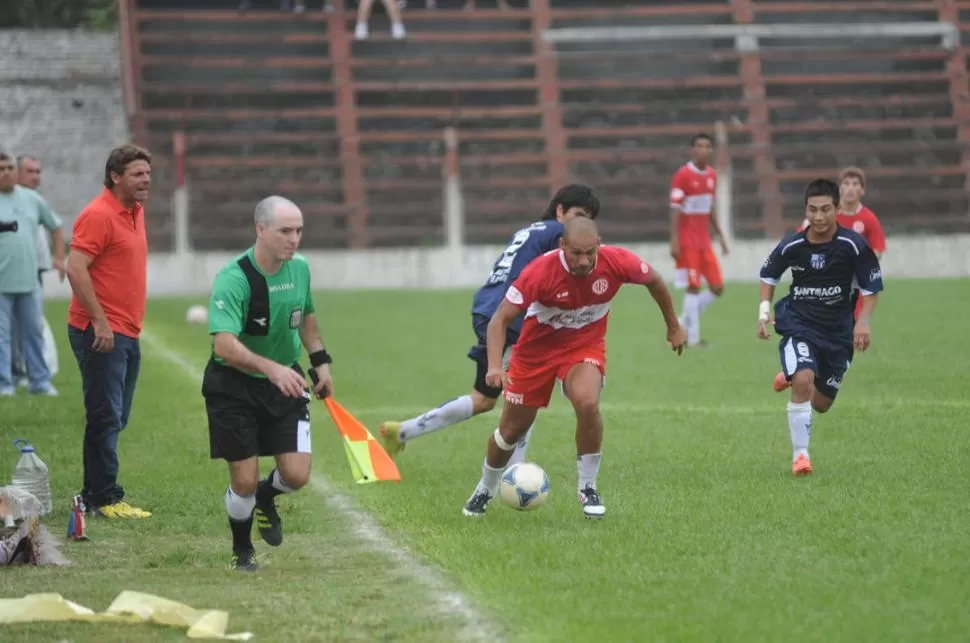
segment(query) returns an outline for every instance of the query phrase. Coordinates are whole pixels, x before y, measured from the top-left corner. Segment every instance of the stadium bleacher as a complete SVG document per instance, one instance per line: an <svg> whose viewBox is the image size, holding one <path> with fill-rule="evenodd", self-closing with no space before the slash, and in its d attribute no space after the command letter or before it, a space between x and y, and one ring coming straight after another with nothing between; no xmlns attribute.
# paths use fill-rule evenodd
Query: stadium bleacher
<svg viewBox="0 0 970 643"><path fill-rule="evenodd" d="M253 201L270 192L283 192L298 201L313 219L304 243L309 248L423 246L443 244L444 128L455 127L466 218L465 243L494 243L540 211L552 190L571 179L598 187L604 201L603 234L614 241L663 240L667 229L667 193L670 176L686 158L688 138L722 120L729 127L735 233L739 237L775 236L800 220L800 193L806 181L852 163L864 168L872 181L866 197L890 233L926 230L941 232L967 228L970 119L965 47L943 48L939 37L796 40L762 38L756 51L740 51L732 37L644 42L549 43L541 36L546 28L633 26L959 22L964 42L970 29L970 2L922 0L859 3L758 0L630 3L586 0L532 0L530 8L454 10L441 1L437 11L406 11L407 39L392 40L384 14L376 9L368 40L353 41L354 8L337 1L333 12L235 11L225 3L198 3L196 10L160 9L158 2L130 0L123 34L129 45L129 79L137 109L130 122L136 138L156 153L159 192L172 187L172 132L185 131L195 249L234 249L246 240ZM170 244L162 225L154 247Z"/></svg>

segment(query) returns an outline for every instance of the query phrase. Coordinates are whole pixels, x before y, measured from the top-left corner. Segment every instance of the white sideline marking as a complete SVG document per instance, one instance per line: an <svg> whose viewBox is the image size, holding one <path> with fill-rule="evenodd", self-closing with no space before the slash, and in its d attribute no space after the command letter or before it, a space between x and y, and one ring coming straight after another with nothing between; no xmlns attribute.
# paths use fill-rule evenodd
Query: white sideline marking
<svg viewBox="0 0 970 643"><path fill-rule="evenodd" d="M493 630L478 614L464 595L449 589L437 569L421 562L406 548L396 543L369 514L360 509L352 499L338 490L319 473L314 472L311 478L311 486L321 495L328 506L346 517L357 536L377 552L385 555L404 573L430 590L434 606L446 614L459 614L465 621L464 636L468 639L499 641ZM204 374L182 355L172 350L146 330L142 330L141 339L157 354L180 369L200 385Z"/></svg>

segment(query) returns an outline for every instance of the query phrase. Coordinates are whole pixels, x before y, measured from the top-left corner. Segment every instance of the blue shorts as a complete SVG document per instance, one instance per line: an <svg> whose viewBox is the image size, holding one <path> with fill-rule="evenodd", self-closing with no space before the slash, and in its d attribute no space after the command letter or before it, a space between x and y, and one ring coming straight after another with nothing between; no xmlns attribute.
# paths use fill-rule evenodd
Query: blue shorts
<svg viewBox="0 0 970 643"><path fill-rule="evenodd" d="M811 369L815 375L815 389L830 399L835 399L841 386L845 373L850 367L854 350L830 345L822 346L817 343L794 336L786 336L781 339L779 346L782 370L787 380L791 381L797 371Z"/></svg>
<svg viewBox="0 0 970 643"><path fill-rule="evenodd" d="M488 386L485 382L485 376L488 368L487 359L486 337L487 329L490 318L480 314L472 314L472 320L473 329L478 342L468 351L468 357L476 362L476 377L474 388L488 398L496 399L501 395L502 389ZM504 351L506 351L518 341L519 329L511 326L507 330Z"/></svg>

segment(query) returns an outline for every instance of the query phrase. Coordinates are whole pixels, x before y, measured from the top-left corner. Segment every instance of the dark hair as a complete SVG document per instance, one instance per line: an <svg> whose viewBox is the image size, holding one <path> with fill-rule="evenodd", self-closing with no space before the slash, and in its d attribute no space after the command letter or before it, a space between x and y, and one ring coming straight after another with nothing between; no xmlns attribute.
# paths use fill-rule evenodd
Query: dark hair
<svg viewBox="0 0 970 643"><path fill-rule="evenodd" d="M838 185L834 182L828 179L824 179L820 178L813 181L808 185L805 191L805 204L807 205L809 198L823 196L827 196L831 197L833 205L838 206L840 202L840 194Z"/></svg>
<svg viewBox="0 0 970 643"><path fill-rule="evenodd" d="M113 149L110 153L106 162L104 178L104 186L110 189L114 187L114 182L111 177L111 173L123 175L127 166L134 161L141 160L151 164L151 154L144 149L134 145L126 144Z"/></svg>
<svg viewBox="0 0 970 643"><path fill-rule="evenodd" d="M866 177L864 172L860 167L850 166L842 170L839 176L839 185L847 178L855 178L859 180L861 187L866 188Z"/></svg>
<svg viewBox="0 0 970 643"><path fill-rule="evenodd" d="M562 206L564 211L577 207L582 208L588 212L591 219L595 219L598 215L601 204L591 188L580 184L570 184L559 189L553 197L542 216L543 220L556 219L558 206Z"/></svg>
<svg viewBox="0 0 970 643"><path fill-rule="evenodd" d="M714 143L713 138L709 135L705 133L699 133L694 135L691 139L690 144L692 148L698 141L703 140L707 140L713 147Z"/></svg>
<svg viewBox="0 0 970 643"><path fill-rule="evenodd" d="M16 162L15 158L4 150L0 149L0 160L8 160Z"/></svg>

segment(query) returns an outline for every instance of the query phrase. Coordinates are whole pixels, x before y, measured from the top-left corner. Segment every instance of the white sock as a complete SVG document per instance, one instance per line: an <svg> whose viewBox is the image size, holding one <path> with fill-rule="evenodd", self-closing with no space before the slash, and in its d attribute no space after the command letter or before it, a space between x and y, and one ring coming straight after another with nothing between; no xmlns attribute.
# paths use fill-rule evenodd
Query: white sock
<svg viewBox="0 0 970 643"><path fill-rule="evenodd" d="M535 422L532 424L522 438L517 442L516 447L509 461L508 466L525 462L528 445Z"/></svg>
<svg viewBox="0 0 970 643"><path fill-rule="evenodd" d="M688 344L698 344L700 337L700 319L699 294L689 293L684 296L684 316L686 323L686 328L688 335Z"/></svg>
<svg viewBox="0 0 970 643"><path fill-rule="evenodd" d="M506 467L496 468L492 468L487 464L487 457L483 463L482 477L477 486L476 492L484 490L488 492L493 497L497 495L501 477Z"/></svg>
<svg viewBox="0 0 970 643"><path fill-rule="evenodd" d="M703 313L717 298L717 296L709 290L705 290L698 294L698 305L699 313Z"/></svg>
<svg viewBox="0 0 970 643"><path fill-rule="evenodd" d="M285 485L278 469L275 469L271 482L272 487L278 491L282 493L292 493L294 490Z"/></svg>
<svg viewBox="0 0 970 643"><path fill-rule="evenodd" d="M228 516L232 521L241 522L248 520L252 515L255 504L255 496L253 495L246 497L241 496L235 493L230 486L227 490L225 497L225 504Z"/></svg>
<svg viewBox="0 0 970 643"><path fill-rule="evenodd" d="M594 454L577 455L578 476L578 490L581 491L588 486L596 487L596 481L602 456L601 452Z"/></svg>
<svg viewBox="0 0 970 643"><path fill-rule="evenodd" d="M804 402L800 403L788 402L788 419L793 451L793 461L800 455L804 455L808 458L808 450L810 439L812 424L812 411L811 402Z"/></svg>
<svg viewBox="0 0 970 643"><path fill-rule="evenodd" d="M472 417L473 413L473 403L470 395L465 395L452 400L415 418L402 422L399 435L402 441L406 441L414 437L421 436L456 424Z"/></svg>

